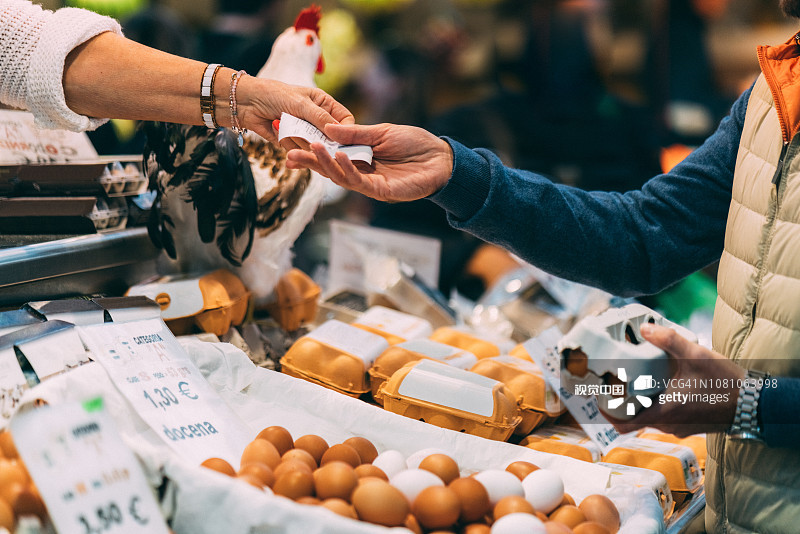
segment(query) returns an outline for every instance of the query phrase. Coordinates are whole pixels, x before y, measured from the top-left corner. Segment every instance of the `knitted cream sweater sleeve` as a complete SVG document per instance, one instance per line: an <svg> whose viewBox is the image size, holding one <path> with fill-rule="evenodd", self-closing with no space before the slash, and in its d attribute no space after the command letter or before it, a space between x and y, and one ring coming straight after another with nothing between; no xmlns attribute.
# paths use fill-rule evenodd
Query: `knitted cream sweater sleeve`
<svg viewBox="0 0 800 534"><path fill-rule="evenodd" d="M26 109L33 113L36 125L41 128L62 129L77 131L92 130L104 123L106 119L89 118L75 113L66 105L62 80L66 57L72 49L102 32L111 31L122 34L119 23L113 19L88 11L74 8L65 8L52 12L32 4L27 0L0 0L0 101L15 108Z"/></svg>

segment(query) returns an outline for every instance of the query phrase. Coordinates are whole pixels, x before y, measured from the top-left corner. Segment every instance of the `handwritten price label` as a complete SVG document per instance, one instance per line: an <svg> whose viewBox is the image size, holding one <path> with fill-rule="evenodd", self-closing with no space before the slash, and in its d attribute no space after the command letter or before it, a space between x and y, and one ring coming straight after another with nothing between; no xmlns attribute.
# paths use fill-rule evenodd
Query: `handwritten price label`
<svg viewBox="0 0 800 534"><path fill-rule="evenodd" d="M113 420L102 408L102 402L98 399L84 404L74 403L45 407L14 416L10 426L18 450L41 494L56 530L61 533L95 534L136 533L168 534L168 530L139 464L114 427Z"/></svg>
<svg viewBox="0 0 800 534"><path fill-rule="evenodd" d="M221 457L237 467L243 449L250 440L246 426L208 383L163 322L157 319L124 323L108 323L80 328L81 336L95 358L105 369L115 384L140 416L172 449L188 461L198 464L212 456Z"/></svg>

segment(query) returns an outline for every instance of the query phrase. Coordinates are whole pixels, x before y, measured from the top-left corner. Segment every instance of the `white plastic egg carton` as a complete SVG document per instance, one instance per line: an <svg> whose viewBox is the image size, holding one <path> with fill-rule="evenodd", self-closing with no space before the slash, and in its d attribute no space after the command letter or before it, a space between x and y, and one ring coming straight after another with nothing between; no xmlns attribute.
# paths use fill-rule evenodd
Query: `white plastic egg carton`
<svg viewBox="0 0 800 534"><path fill-rule="evenodd" d="M646 306L636 303L618 308L612 308L598 314L584 318L559 340L557 349L565 362L571 351L580 351L586 355L587 373L583 376L576 376L567 369L562 369L562 381L569 391L575 391L575 386L581 384L601 385L606 383L606 378L609 374L624 384L624 396L615 393L598 395L605 410L621 419L630 419L648 402L644 399L663 391L664 379L671 377L669 357L663 350L641 338L640 328L643 323L651 323L671 328L683 337L696 344L697 336L687 329L670 321Z"/></svg>

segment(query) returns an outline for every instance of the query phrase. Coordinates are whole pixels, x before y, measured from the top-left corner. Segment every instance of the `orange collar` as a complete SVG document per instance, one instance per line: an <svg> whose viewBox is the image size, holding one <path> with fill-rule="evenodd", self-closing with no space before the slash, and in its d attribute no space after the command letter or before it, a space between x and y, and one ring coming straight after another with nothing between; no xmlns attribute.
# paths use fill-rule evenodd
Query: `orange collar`
<svg viewBox="0 0 800 534"><path fill-rule="evenodd" d="M784 143L788 143L800 129L800 32L793 36L782 45L758 47L758 58L761 69L771 90L780 123Z"/></svg>

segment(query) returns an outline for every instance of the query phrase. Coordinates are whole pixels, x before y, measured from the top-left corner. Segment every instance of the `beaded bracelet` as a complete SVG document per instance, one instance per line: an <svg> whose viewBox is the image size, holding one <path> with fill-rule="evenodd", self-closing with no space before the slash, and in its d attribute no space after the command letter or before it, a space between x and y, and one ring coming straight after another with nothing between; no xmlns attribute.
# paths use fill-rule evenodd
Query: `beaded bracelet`
<svg viewBox="0 0 800 534"><path fill-rule="evenodd" d="M219 126L216 121L215 112L215 107L214 84L216 76L221 66L220 64L210 64L206 66L201 83L201 93L200 98L201 114L203 122L208 128L218 128Z"/></svg>
<svg viewBox="0 0 800 534"><path fill-rule="evenodd" d="M230 87L230 104L232 129L238 134L238 138L239 146L243 146L244 136L247 132L247 129L241 127L238 118L238 111L236 97L236 89L240 78L247 73L243 70L240 70L232 75Z"/></svg>

